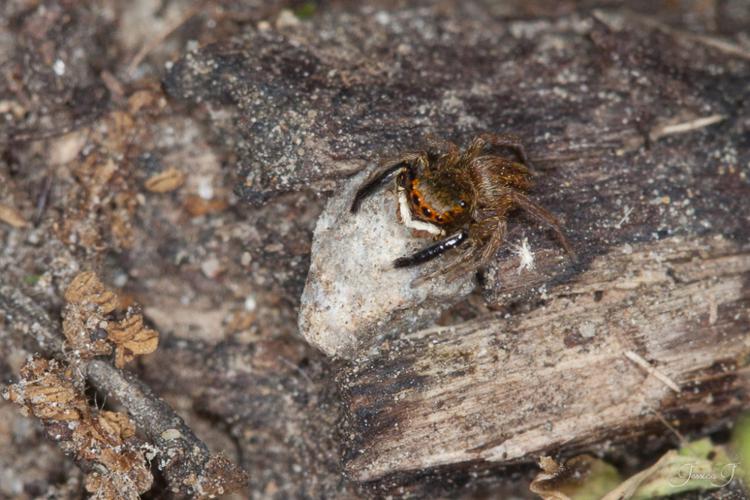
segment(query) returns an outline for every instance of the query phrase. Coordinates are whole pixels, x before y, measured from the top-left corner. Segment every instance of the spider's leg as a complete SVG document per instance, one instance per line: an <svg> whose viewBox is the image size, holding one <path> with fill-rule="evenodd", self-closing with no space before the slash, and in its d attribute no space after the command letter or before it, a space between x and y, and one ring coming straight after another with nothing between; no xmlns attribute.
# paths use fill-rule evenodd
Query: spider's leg
<svg viewBox="0 0 750 500"><path fill-rule="evenodd" d="M561 224L553 214L524 195L517 192L513 192L509 194L514 204L525 211L534 218L541 222L546 223L555 233L562 246L572 259L576 257L575 252L561 229Z"/></svg>
<svg viewBox="0 0 750 500"><path fill-rule="evenodd" d="M429 153L435 156L443 154L455 157L460 157L460 151L457 145L452 142L434 134L428 134L426 138Z"/></svg>
<svg viewBox="0 0 750 500"><path fill-rule="evenodd" d="M394 267L399 268L408 267L424 263L435 258L449 250L458 246L467 240L469 234L463 230L442 240L411 255L398 258L394 262Z"/></svg>
<svg viewBox="0 0 750 500"><path fill-rule="evenodd" d="M486 264L491 260L503 243L507 230L507 221L503 218L498 218L496 219L490 219L480 222L480 224L486 227L491 233L490 237L485 244L481 247L481 251L477 261L477 267L480 267Z"/></svg>
<svg viewBox="0 0 750 500"><path fill-rule="evenodd" d="M520 137L514 134L506 133L500 134L484 133L474 139L470 149L480 152L485 146L490 145L496 147L504 147L509 149L515 153L521 161L521 163L533 170L534 168L529 159Z"/></svg>
<svg viewBox="0 0 750 500"><path fill-rule="evenodd" d="M409 162L402 160L396 162L387 164L373 174L358 190L354 197L351 207L351 213L356 213L362 201L388 182L392 178L394 174L405 168L411 168Z"/></svg>
<svg viewBox="0 0 750 500"><path fill-rule="evenodd" d="M461 277L473 273L484 266L492 259L496 252L502 245L506 234L507 224L503 218L491 218L480 222L480 232L485 233L490 233L489 239L484 238L484 242L479 242L479 236L475 234L472 238L476 242L473 249L458 257L445 267L438 272L433 273L430 277L435 277L439 274L443 274L449 282Z"/></svg>

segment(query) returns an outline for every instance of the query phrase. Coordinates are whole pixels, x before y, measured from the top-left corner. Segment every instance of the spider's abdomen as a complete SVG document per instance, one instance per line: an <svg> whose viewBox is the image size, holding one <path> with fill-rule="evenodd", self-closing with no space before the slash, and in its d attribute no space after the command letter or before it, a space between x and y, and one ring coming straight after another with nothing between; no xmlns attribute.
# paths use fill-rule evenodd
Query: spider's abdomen
<svg viewBox="0 0 750 500"><path fill-rule="evenodd" d="M474 159L470 166L473 184L477 187L478 194L492 197L496 193L505 189L509 189L521 192L526 192L532 187L531 176L528 170L524 165L501 157L493 156L482 156Z"/></svg>

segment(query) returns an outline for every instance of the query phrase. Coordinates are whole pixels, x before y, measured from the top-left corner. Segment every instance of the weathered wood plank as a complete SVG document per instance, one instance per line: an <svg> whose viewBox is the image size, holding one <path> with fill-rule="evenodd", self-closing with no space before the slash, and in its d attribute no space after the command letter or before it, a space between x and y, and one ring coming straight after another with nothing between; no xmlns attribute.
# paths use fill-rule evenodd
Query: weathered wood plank
<svg viewBox="0 0 750 500"><path fill-rule="evenodd" d="M354 432L348 469L359 480L372 480L395 472L414 471L448 464L534 460L536 456L559 450L570 450L648 430L666 431L662 418L680 427L727 414L750 402L750 368L746 359L750 351L750 248L714 236L692 240L672 238L653 243L617 248L598 259L572 283L550 289L543 306L518 316L482 318L452 327L439 327L410 334L394 342L386 355L344 378ZM636 353L680 387L679 394L626 357L628 350Z"/></svg>

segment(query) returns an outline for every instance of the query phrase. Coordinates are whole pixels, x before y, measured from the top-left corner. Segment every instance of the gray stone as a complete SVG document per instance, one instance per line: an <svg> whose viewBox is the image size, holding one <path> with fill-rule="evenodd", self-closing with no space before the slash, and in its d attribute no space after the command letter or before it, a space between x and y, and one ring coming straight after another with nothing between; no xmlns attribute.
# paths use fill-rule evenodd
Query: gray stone
<svg viewBox="0 0 750 500"><path fill-rule="evenodd" d="M397 220L397 197L392 187L381 191L365 200L356 214L350 213L350 206L355 192L366 176L362 173L351 180L338 194L331 198L319 219L314 233L310 270L301 301L299 325L301 334L310 342L328 355L351 358L370 350L377 350L378 340L389 334L417 329L433 321L441 311L473 290L474 282L471 274L449 282L441 277L431 280L415 280L432 269L431 265L395 269L392 264L394 259L411 253L431 243L430 239L414 237L411 231ZM432 265L441 265L437 260Z"/></svg>

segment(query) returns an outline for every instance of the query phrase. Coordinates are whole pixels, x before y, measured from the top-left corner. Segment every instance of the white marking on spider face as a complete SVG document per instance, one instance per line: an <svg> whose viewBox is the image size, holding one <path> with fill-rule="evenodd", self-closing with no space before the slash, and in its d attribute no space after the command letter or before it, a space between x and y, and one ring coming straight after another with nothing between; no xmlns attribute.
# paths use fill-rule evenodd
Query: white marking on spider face
<svg viewBox="0 0 750 500"><path fill-rule="evenodd" d="M403 223L408 228L420 231L425 231L431 234L441 236L445 234L444 230L433 224L418 220L412 218L412 214L410 209L407 195L404 189L400 188L398 189L399 213Z"/></svg>
<svg viewBox="0 0 750 500"><path fill-rule="evenodd" d="M519 265L517 269L517 273L521 273L524 269L533 270L535 267L534 255L531 251L528 243L528 239L524 237L520 245L515 245L513 248L514 252L519 258Z"/></svg>

